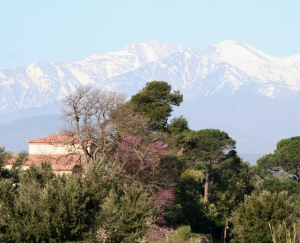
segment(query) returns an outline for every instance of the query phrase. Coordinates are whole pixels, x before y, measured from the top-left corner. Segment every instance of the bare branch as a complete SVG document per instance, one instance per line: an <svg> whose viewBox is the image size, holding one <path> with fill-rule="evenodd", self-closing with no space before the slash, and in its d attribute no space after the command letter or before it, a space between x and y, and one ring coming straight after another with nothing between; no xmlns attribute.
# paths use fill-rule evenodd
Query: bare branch
<svg viewBox="0 0 300 243"><path fill-rule="evenodd" d="M62 130L63 133L75 136L78 140L80 145L86 156L86 159L94 157L98 155L105 157L107 152L111 150L112 143L108 141L115 132L115 127L111 119L111 113L118 109L125 101L125 95L112 91L104 91L100 88L93 88L89 86L81 86L73 93L72 93L63 100L62 114L61 119L66 122Z"/></svg>

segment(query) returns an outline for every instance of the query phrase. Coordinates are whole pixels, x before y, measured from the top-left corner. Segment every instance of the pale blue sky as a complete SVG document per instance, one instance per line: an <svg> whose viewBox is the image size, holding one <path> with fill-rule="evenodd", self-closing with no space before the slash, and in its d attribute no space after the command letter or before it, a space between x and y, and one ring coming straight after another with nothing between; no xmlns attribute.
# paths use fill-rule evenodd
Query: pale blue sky
<svg viewBox="0 0 300 243"><path fill-rule="evenodd" d="M35 61L60 61L79 60L93 54L117 50L129 44L154 40L162 42L183 44L183 45L200 50L228 39L239 39L268 54L280 57L300 54L300 1L296 0L180 0L61 0L0 0L0 70L17 66L27 65Z"/></svg>

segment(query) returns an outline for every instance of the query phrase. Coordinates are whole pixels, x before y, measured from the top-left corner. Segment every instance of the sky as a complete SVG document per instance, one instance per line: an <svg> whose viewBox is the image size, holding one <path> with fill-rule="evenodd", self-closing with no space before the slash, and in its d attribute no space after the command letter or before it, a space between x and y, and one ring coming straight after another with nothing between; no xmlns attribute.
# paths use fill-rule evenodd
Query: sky
<svg viewBox="0 0 300 243"><path fill-rule="evenodd" d="M300 54L300 33L299 29L300 17L300 1L293 0L165 0L29 0L0 0L0 70L20 66L28 65L36 61L63 61L80 60L94 54L119 50L127 45L155 40L164 43L174 43L197 49L204 49L209 46L217 44L228 39L238 39L249 44L255 48L275 57L283 57Z"/></svg>

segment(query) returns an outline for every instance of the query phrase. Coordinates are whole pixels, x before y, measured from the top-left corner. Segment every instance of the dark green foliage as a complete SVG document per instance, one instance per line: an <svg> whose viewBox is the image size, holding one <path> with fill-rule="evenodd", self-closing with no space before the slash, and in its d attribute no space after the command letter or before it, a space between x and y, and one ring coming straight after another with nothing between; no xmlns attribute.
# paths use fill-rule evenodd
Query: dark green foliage
<svg viewBox="0 0 300 243"><path fill-rule="evenodd" d="M185 160L189 161L189 167L193 167L198 168L205 169L207 161L210 159L213 163L217 163L222 160L226 158L225 153L235 148L235 141L230 138L226 132L221 131L217 129L204 129L197 131L187 131L182 133L178 135L176 139L179 146L181 146L184 150L183 156Z"/></svg>
<svg viewBox="0 0 300 243"><path fill-rule="evenodd" d="M168 132L174 136L175 136L185 131L189 130L188 121L182 116L178 117L180 118L176 118L176 117L171 120L171 122L168 127Z"/></svg>
<svg viewBox="0 0 300 243"><path fill-rule="evenodd" d="M28 154L28 152L26 151L20 151L22 152L18 153L16 161L13 165L12 169L20 169L20 168L24 163L25 162L26 162Z"/></svg>
<svg viewBox="0 0 300 243"><path fill-rule="evenodd" d="M5 147L0 147L0 167L1 171L2 169L7 162L10 157L12 156L10 152L5 151Z"/></svg>
<svg viewBox="0 0 300 243"><path fill-rule="evenodd" d="M48 163L44 163L41 168L34 166L30 167L25 173L20 175L20 180L17 184L11 179L4 179L0 181L0 242L84 242L94 242L103 240L101 232L108 232L109 237L106 242L132 242L143 235L149 225L151 213L150 198L143 188L135 186L127 187L123 185L118 176L112 172L110 168L116 173L117 168L109 167L107 163L98 161L90 164L82 178L76 175L62 176L55 175Z"/></svg>
<svg viewBox="0 0 300 243"><path fill-rule="evenodd" d="M12 210L14 206L15 201L16 187L15 187L12 179L6 179L0 181L0 242L12 242L11 235L9 231L9 229L11 225L11 221L10 221Z"/></svg>
<svg viewBox="0 0 300 243"><path fill-rule="evenodd" d="M28 153L27 151L23 151L18 154L18 155L14 157L14 163L11 169L5 169L4 170L3 165L5 165L10 161L8 160L13 159L12 154L11 152L5 151L5 149L4 148L0 148L0 178L4 178L9 179L7 178L12 178L14 183L15 183L19 182L19 178L22 173L22 165L26 162Z"/></svg>
<svg viewBox="0 0 300 243"><path fill-rule="evenodd" d="M268 205L269 209L268 219L270 222L276 220L278 216L285 209L288 203L290 206L290 212L285 213L285 218L281 216L281 223L279 219L275 223L271 224L272 229L279 229L283 227L289 230L291 226L291 223L300 223L298 222L299 215L297 215L300 211L299 204L300 206L299 189L299 182L296 181L286 177L290 174L296 175L296 177L299 181L300 175L300 137L292 137L287 139L283 139L278 142L276 149L273 154L269 154L264 156L258 160L257 165L255 169L257 173L264 181L260 183L257 189L252 196L254 198L258 198L265 193L264 189L268 191L275 197L274 195L280 195L284 193L287 195L284 203L283 201L275 205ZM260 228L255 229L254 227L250 230L245 222L252 220L257 222L259 220L252 215L248 215L244 222L239 220L238 224L240 225L234 228L241 230L239 235L247 235L251 230L259 232L260 236L265 238L265 242L271 242L270 234L267 234L268 230L265 223L263 225L259 225ZM272 172L275 169L280 170L284 170L287 174L281 173L275 177ZM260 212L262 218L266 213L264 212ZM261 238L256 238L263 242ZM270 198L267 200L276 200ZM236 238L240 240L240 236ZM267 222L264 217L264 222ZM245 229L244 233L241 232ZM250 241L244 241L249 243Z"/></svg>
<svg viewBox="0 0 300 243"><path fill-rule="evenodd" d="M190 226L180 226L175 232L175 234L171 236L168 242L169 243L174 243L187 242L191 242L190 239L191 238L193 234Z"/></svg>
<svg viewBox="0 0 300 243"><path fill-rule="evenodd" d="M9 162L7 161L11 158L12 154L10 152L6 151L5 152L5 147L0 147L0 173L1 171L0 176L0 178L6 178L10 176L8 176L9 172L9 171L4 169L4 166Z"/></svg>
<svg viewBox="0 0 300 243"><path fill-rule="evenodd" d="M160 161L160 172L158 176L157 175L157 180L160 180L159 176L160 177L165 177L169 178L168 183L169 183L167 187L170 186L168 187L174 186L174 183L178 181L186 166L184 161L177 157L173 155L167 155L169 156L164 156Z"/></svg>
<svg viewBox="0 0 300 243"><path fill-rule="evenodd" d="M235 151L231 151L230 153L226 154L226 159L222 161L218 164L213 167L211 173L211 180L212 182L210 188L209 202L216 207L217 213L213 223L216 229L222 232L224 229L227 220L231 214L238 206L244 199L244 195L250 195L255 188L254 184L255 184L254 174L249 164L242 161L237 155Z"/></svg>
<svg viewBox="0 0 300 243"><path fill-rule="evenodd" d="M234 227L233 232L235 236L233 242L243 242L248 243L256 242L267 243L271 243L272 239L269 227L269 222L272 227L276 227L284 222L286 223L287 227L291 227L296 220L298 216L294 209L294 204L289 200L288 193L285 191L278 193L271 193L267 191L263 191L262 193L258 195L246 196L244 203L241 203L237 210L233 213L230 219Z"/></svg>
<svg viewBox="0 0 300 243"><path fill-rule="evenodd" d="M257 160L257 165L254 167L255 169L256 174L260 176L262 178L267 178L271 176L272 176L272 172L270 170L274 165L274 154L269 154L265 155Z"/></svg>
<svg viewBox="0 0 300 243"><path fill-rule="evenodd" d="M134 185L123 190L111 190L101 207L98 222L97 237L101 242L114 243L122 242L127 243L134 242L145 234L149 225L151 213L150 208L150 200L147 193L141 188Z"/></svg>
<svg viewBox="0 0 300 243"><path fill-rule="evenodd" d="M177 211L177 225L190 225L193 232L204 232L208 227L209 221L205 214L204 209L203 197L202 196L204 191L203 188L203 183L204 175L201 171L195 170L186 170L181 176L178 184L177 185L176 192L177 204L173 206L176 213ZM176 224L172 223L176 226Z"/></svg>
<svg viewBox="0 0 300 243"><path fill-rule="evenodd" d="M289 199L290 202L293 203L293 210L296 215L297 218L294 222L299 231L300 227L299 215L300 211L300 183L295 180L288 178L283 179L279 179L278 177L273 176L260 183L257 189L253 192L256 196L260 194L264 191L268 191L272 193L278 193L284 191L288 193ZM291 229L289 224L287 228L286 226L286 222L281 222L281 226L277 226L273 227L274 230L279 229L283 230L285 233L290 231ZM279 242L281 241L276 241Z"/></svg>
<svg viewBox="0 0 300 243"><path fill-rule="evenodd" d="M277 143L277 148L275 154L275 162L277 165L281 165L287 172L296 174L298 177L299 182L300 180L300 136L296 137L294 137L287 139L283 139Z"/></svg>
<svg viewBox="0 0 300 243"><path fill-rule="evenodd" d="M181 217L182 224L190 224L194 232L210 232L216 237L220 239L226 226L226 222L232 213L243 200L245 194L249 196L254 188L254 174L249 164L243 162L239 157L234 149L235 145L235 141L229 137L227 133L216 129L205 129L198 131L186 131L178 134L176 137L177 144L182 148L180 156L187 162L187 167L191 169L183 174L184 176L189 171L198 171L202 173L202 179L195 180L191 177L187 180L181 181L178 185L179 190L177 197L180 202L182 213ZM205 188L207 188L207 201L205 205Z"/></svg>
<svg viewBox="0 0 300 243"><path fill-rule="evenodd" d="M131 97L131 101L129 101L135 105L135 111L141 112L150 119L150 125L153 131L158 131L156 130L165 131L167 128L167 122L168 118L171 114L172 110L172 106L179 106L183 100L183 96L177 90L171 93L171 86L167 83L163 81L153 81L147 83L145 87L139 92Z"/></svg>
<svg viewBox="0 0 300 243"><path fill-rule="evenodd" d="M6 194L1 194L1 212L2 224L6 226L2 233L3 238L0 241L15 242L62 242L68 240L74 240L82 238L82 233L87 230L85 223L85 209L84 196L82 193L82 186L79 177L72 177L67 179L65 176L57 177L47 168L43 171L36 167L31 167L24 175L16 187L7 191L7 184L10 182L6 180L1 182L0 188L6 188ZM3 201L8 195L11 202Z"/></svg>
<svg viewBox="0 0 300 243"><path fill-rule="evenodd" d="M29 186L32 182L36 182L41 186L39 187L44 188L55 176L54 172L53 172L51 164L48 162L43 162L40 168L34 165L29 168L23 175L21 179L22 184L29 184Z"/></svg>
<svg viewBox="0 0 300 243"><path fill-rule="evenodd" d="M14 184L12 179L7 179L0 181L0 242L51 242L82 241L86 236L90 235L95 224L95 214L99 212L100 206L107 194L109 185L104 182L107 178L107 173L104 174L103 169L98 166L94 166L92 171L87 172L86 177L80 177L75 175L65 176L57 176L53 173L50 165L45 162L40 170L37 166L33 166L22 175L18 184Z"/></svg>
<svg viewBox="0 0 300 243"><path fill-rule="evenodd" d="M84 171L83 185L83 189L87 197L86 201L88 210L89 210L92 218L95 214L99 212L101 203L103 203L104 198L105 198L110 190L114 187L116 182L116 178L112 178L112 174L110 170L112 168L107 169L105 164L101 161L93 161Z"/></svg>
<svg viewBox="0 0 300 243"><path fill-rule="evenodd" d="M181 178L177 186L177 208L179 216L177 216L179 224L186 224L191 225L194 232L198 232L205 233L209 232L214 235L214 238L220 239L223 234L227 219L229 218L232 213L244 199L244 195L250 195L254 187L255 180L254 178L254 174L249 164L245 163L239 158L234 150L233 150L223 156L225 157L212 167L210 175L210 184L209 203L207 209L203 201L205 170L205 166L202 170L190 169L186 170L181 176Z"/></svg>
<svg viewBox="0 0 300 243"><path fill-rule="evenodd" d="M263 175L266 174L266 170L270 168L275 166L279 166L283 168L287 173L294 174L296 175L299 181L300 181L300 136L296 136L298 137L292 137L287 139L283 139L278 142L277 145L276 149L274 152L274 154L270 154L265 156L258 160L257 164L257 168L259 172Z"/></svg>
<svg viewBox="0 0 300 243"><path fill-rule="evenodd" d="M268 168L274 166L275 162L274 154L269 154L265 155L258 160L257 163L258 167L264 168Z"/></svg>
<svg viewBox="0 0 300 243"><path fill-rule="evenodd" d="M259 184L259 187L253 192L257 195L261 193L261 192L265 190L270 192L273 193L278 193L282 191L287 191L289 196L293 195L294 194L300 194L300 183L299 183L296 181L289 178L288 178L281 180L278 178L273 176L264 181Z"/></svg>
<svg viewBox="0 0 300 243"><path fill-rule="evenodd" d="M205 180L204 199L204 203L208 203L209 196L209 187L210 173L212 166L219 163L226 158L226 153L235 148L235 141L230 138L226 132L221 131L217 129L205 129L197 131L190 131L182 133L177 137L178 144L184 148L184 157L189 161L190 167L204 169L205 171Z"/></svg>

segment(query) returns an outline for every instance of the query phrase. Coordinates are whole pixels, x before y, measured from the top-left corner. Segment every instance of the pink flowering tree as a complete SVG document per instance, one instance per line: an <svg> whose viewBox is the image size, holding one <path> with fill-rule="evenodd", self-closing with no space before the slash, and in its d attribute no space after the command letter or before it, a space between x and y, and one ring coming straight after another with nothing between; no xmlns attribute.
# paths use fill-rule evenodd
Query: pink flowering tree
<svg viewBox="0 0 300 243"><path fill-rule="evenodd" d="M147 144L143 144L140 138L134 137L123 137L118 146L116 154L117 160L121 166L123 175L135 181L140 183L145 186L153 186L161 181L163 181L156 177L161 174L161 158L165 157L167 145L162 143L161 141L157 141ZM157 190L161 186L157 185Z"/></svg>
<svg viewBox="0 0 300 243"><path fill-rule="evenodd" d="M154 210L153 218L153 222L154 222L159 225L164 225L166 222L163 215L166 207L168 207L174 204L175 202L175 194L173 189L161 189L153 194L153 199L152 197L153 203L153 212Z"/></svg>
<svg viewBox="0 0 300 243"><path fill-rule="evenodd" d="M174 186L175 178L175 173L173 173L174 168L172 158L170 159L167 154L167 145L160 141L158 141L147 143L143 143L141 139L136 137L123 137L118 145L116 153L117 158L116 162L121 166L121 176L125 178L126 184L137 183L146 189L151 194L151 200L152 222L155 229L164 233L164 226L167 223L164 218L164 212L166 208L174 204L175 200Z"/></svg>
<svg viewBox="0 0 300 243"><path fill-rule="evenodd" d="M163 239L165 238L165 237L171 229L167 226L167 222L164 218L164 214L166 207L173 205L175 202L175 194L173 189L163 189L156 191L152 196L152 222L153 222L151 226L148 230L145 236L150 242L155 241L159 242Z"/></svg>

